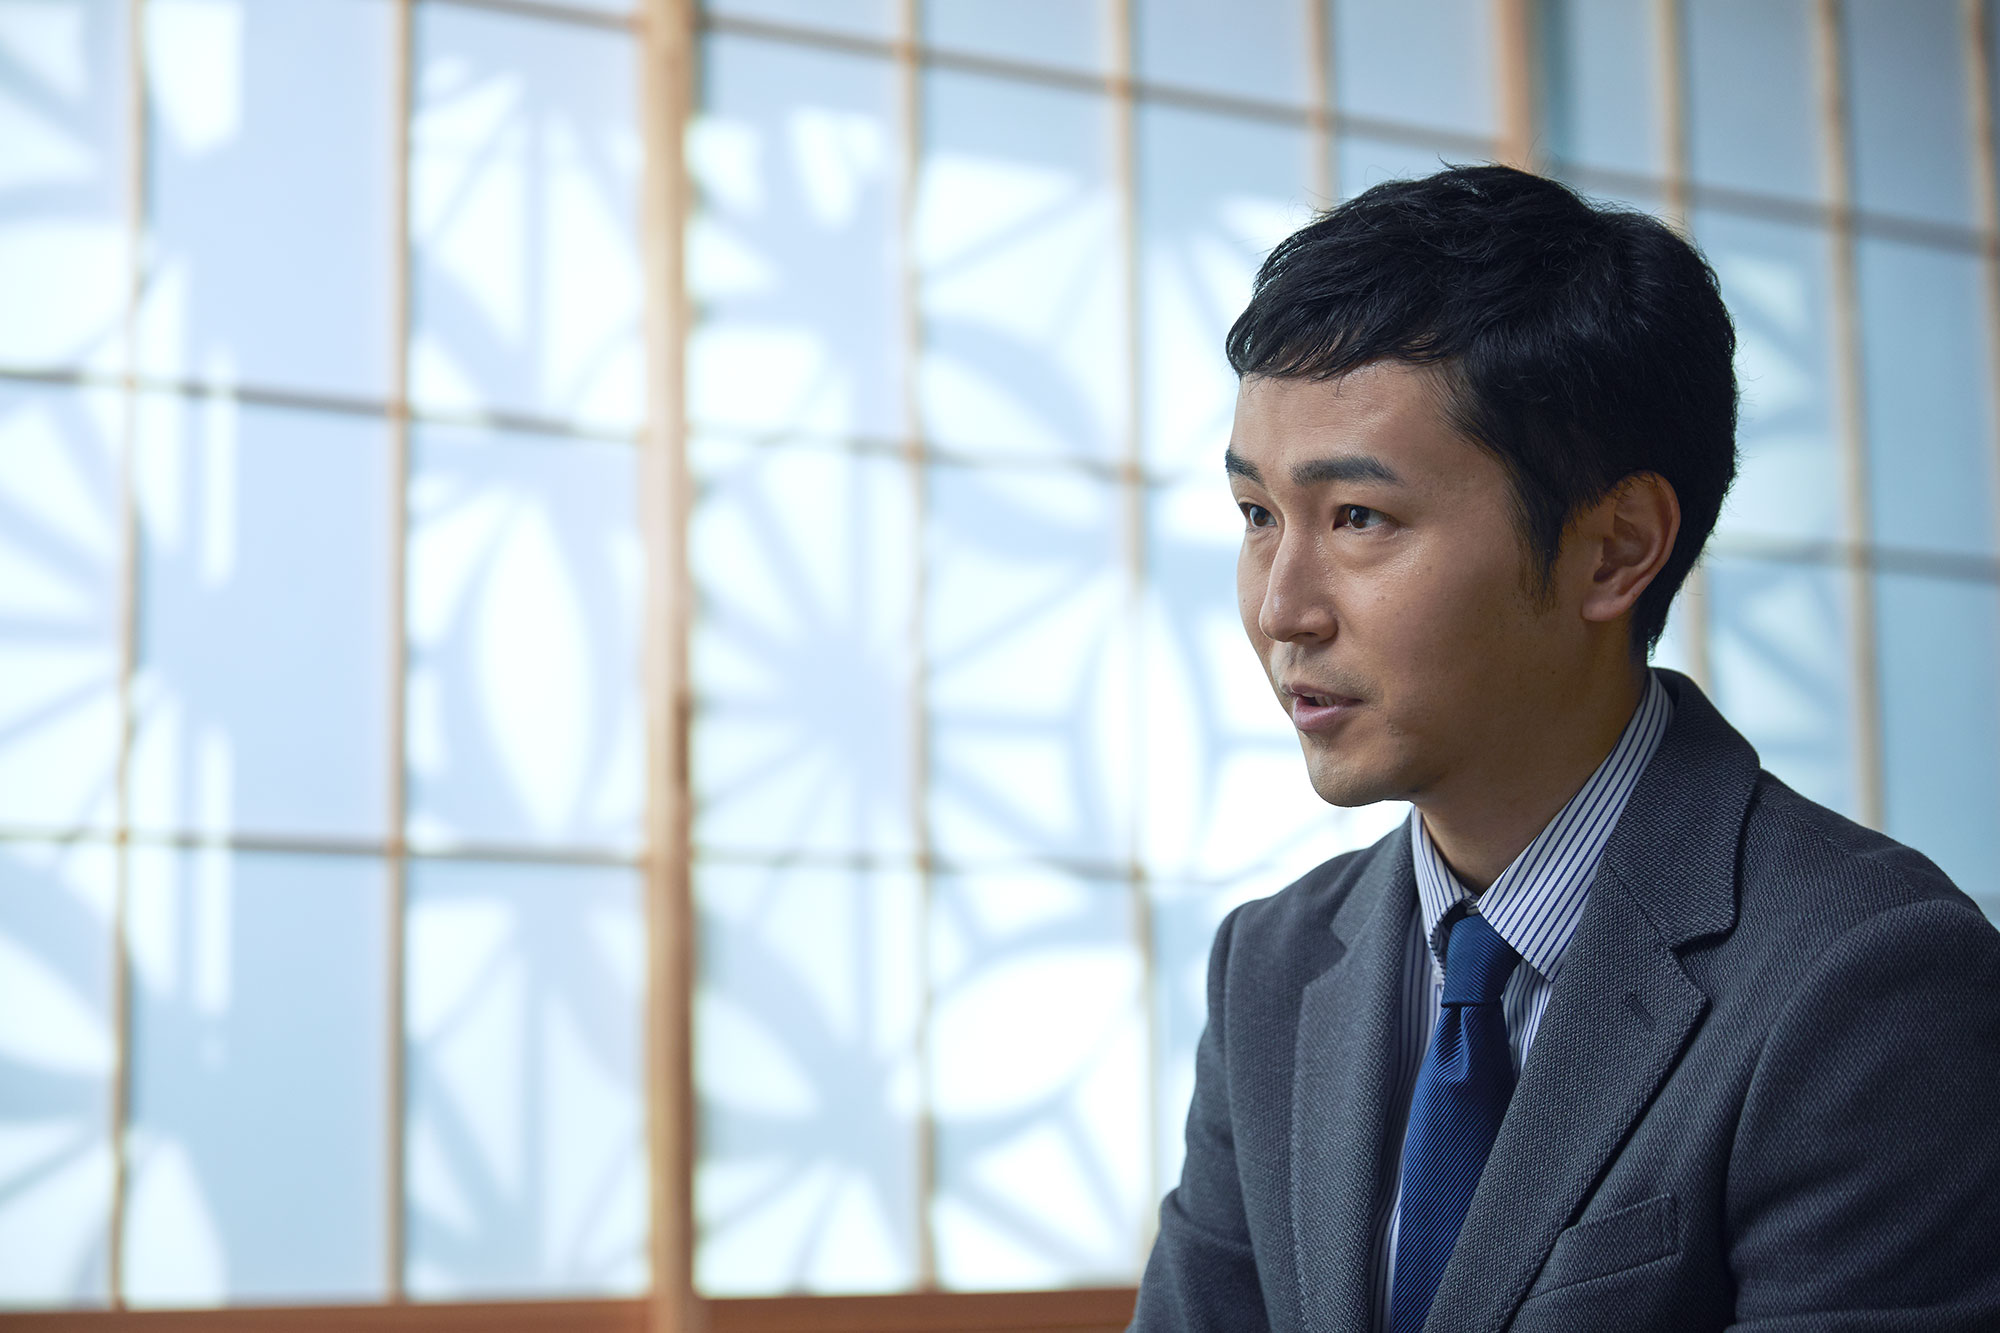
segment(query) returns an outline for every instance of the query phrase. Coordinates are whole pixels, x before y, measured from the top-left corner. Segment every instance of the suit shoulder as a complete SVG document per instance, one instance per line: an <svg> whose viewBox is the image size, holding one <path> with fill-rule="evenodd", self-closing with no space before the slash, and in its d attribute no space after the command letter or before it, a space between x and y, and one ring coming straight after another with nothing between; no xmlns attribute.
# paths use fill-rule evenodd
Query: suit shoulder
<svg viewBox="0 0 2000 1333"><path fill-rule="evenodd" d="M1231 951L1245 950L1252 956L1265 959L1285 958L1309 941L1315 945L1364 879L1364 873L1380 856L1394 855L1407 835L1402 824L1370 846L1331 857L1271 895L1241 904L1230 913L1223 927L1230 940Z"/></svg>
<svg viewBox="0 0 2000 1333"><path fill-rule="evenodd" d="M1746 917L1779 917L1790 930L1809 922L1808 933L1825 938L1886 912L1923 902L1963 909L1972 921L1984 926L1983 914L1935 863L1918 851L1801 796L1768 772L1759 773L1746 823L1742 849L1740 912Z"/></svg>

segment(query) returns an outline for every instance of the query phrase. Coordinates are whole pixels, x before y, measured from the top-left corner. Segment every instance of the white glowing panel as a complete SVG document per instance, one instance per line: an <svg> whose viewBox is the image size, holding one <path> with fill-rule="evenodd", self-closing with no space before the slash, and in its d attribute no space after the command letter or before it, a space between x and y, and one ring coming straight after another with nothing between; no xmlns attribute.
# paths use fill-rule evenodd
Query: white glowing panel
<svg viewBox="0 0 2000 1333"><path fill-rule="evenodd" d="M706 428L898 437L905 431L899 265L889 238L899 225L897 183L901 149L895 67L878 59L719 35L703 44L702 111L688 132L688 160L701 204L687 231L688 282L701 311L688 343L690 416Z"/></svg>
<svg viewBox="0 0 2000 1333"><path fill-rule="evenodd" d="M1650 174L1662 170L1665 144L1659 125L1658 58L1654 43L1659 27L1651 10L1624 0L1544 0L1540 7L1542 42L1540 52L1542 129L1551 156L1563 165Z"/></svg>
<svg viewBox="0 0 2000 1333"><path fill-rule="evenodd" d="M146 73L149 99L147 272L140 318L140 368L162 378L281 387L378 399L386 396L391 365L391 263L400 225L392 208L394 73L397 7L388 0L293 0L279 7L246 0L155 0L146 6Z"/></svg>
<svg viewBox="0 0 2000 1333"><path fill-rule="evenodd" d="M1218 463L1213 470L1156 492L1148 511L1148 572L1141 651L1143 724L1137 732L1139 847L1149 874L1166 880L1257 885L1272 892L1332 855L1370 844L1401 820L1407 808L1398 802L1345 810L1325 804L1309 783L1297 735L1246 635L1237 601L1234 569L1244 527Z"/></svg>
<svg viewBox="0 0 2000 1333"><path fill-rule="evenodd" d="M1485 0L1399 0L1395 3L1340 3L1331 5L1333 85L1340 109L1351 115L1466 136L1491 136L1496 130L1494 7Z"/></svg>
<svg viewBox="0 0 2000 1333"><path fill-rule="evenodd" d="M627 850L638 845L644 744L638 624L643 558L637 524L636 456L630 446L434 428L419 432L410 489L408 738L409 832L422 846L522 843Z"/></svg>
<svg viewBox="0 0 2000 1333"><path fill-rule="evenodd" d="M1959 887L1992 905L2000 896L2000 858L1993 830L1993 812L2000 807L2000 704L1993 685L1994 663L2000 659L2000 589L1985 581L1925 578L1906 574L1880 574L1874 579L1881 686L1886 832L1932 857Z"/></svg>
<svg viewBox="0 0 2000 1333"><path fill-rule="evenodd" d="M930 1097L936 1135L937 1190L931 1209L940 1284L953 1289L1037 1288L1135 1281L1146 1249L1146 1218L1156 1201L1150 1134L1144 965L1131 888L1123 882L1077 878L1047 869L940 878L931 911Z"/></svg>
<svg viewBox="0 0 2000 1333"><path fill-rule="evenodd" d="M1862 236L1856 246L1867 431L1867 537L1885 545L1937 549L1984 555L1995 552L1990 339L1982 259L1973 251L1945 250L1882 237Z"/></svg>
<svg viewBox="0 0 2000 1333"><path fill-rule="evenodd" d="M914 874L709 864L696 869L700 978L696 1009L696 1081L700 1135L695 1197L699 1229L695 1281L705 1296L904 1291L917 1283L923 1204L919 1197L919 1026L922 1004L920 895Z"/></svg>
<svg viewBox="0 0 2000 1333"><path fill-rule="evenodd" d="M1695 233L1720 282L1737 334L1736 369L1740 393L1738 438L1739 472L1717 525L1720 533L1832 541L1843 535L1843 507L1833 359L1832 270L1828 239L1819 229L1790 222L1747 217L1710 210L1695 215Z"/></svg>
<svg viewBox="0 0 2000 1333"><path fill-rule="evenodd" d="M156 830L380 837L388 826L390 635L388 608L391 472L387 426L372 418L243 406L230 399L158 395L141 399L137 475L141 519L141 606L131 798L134 825Z"/></svg>
<svg viewBox="0 0 2000 1333"><path fill-rule="evenodd" d="M451 411L488 411L615 428L635 428L642 415L641 265L637 237L640 146L636 55L629 32L445 5L417 7L410 221L414 254L413 326L410 349L413 396L428 409Z"/></svg>
<svg viewBox="0 0 2000 1333"><path fill-rule="evenodd" d="M930 471L927 515L928 571L925 623L931 739L929 808L936 849L950 861L1053 855L1112 862L1128 847L1131 741L1138 718L1126 580L1120 564L1124 511L1118 488L1080 471L938 466Z"/></svg>
<svg viewBox="0 0 2000 1333"><path fill-rule="evenodd" d="M0 1309L104 1305L109 1296L107 1263L113 1164L109 1122L116 1051L111 970L115 874L114 851L107 845L0 842Z"/></svg>
<svg viewBox="0 0 2000 1333"><path fill-rule="evenodd" d="M122 327L129 280L128 208L130 93L127 18L132 7L123 0L48 0L0 5L0 193L0 293L0 366L78 367L114 372L122 368Z"/></svg>
<svg viewBox="0 0 2000 1333"><path fill-rule="evenodd" d="M1005 60L1094 72L1103 68L1114 42L1105 0L1011 0L1001 5L982 0L922 0L921 23L925 42L932 47Z"/></svg>
<svg viewBox="0 0 2000 1333"><path fill-rule="evenodd" d="M1817 129L1823 123L1815 78L1812 0L1766 0L1749 5L1736 0L1685 0L1682 12L1687 87L1689 168L1698 183L1813 200L1822 194L1822 158Z"/></svg>
<svg viewBox="0 0 2000 1333"><path fill-rule="evenodd" d="M1837 568L1712 556L1705 564L1708 580L1709 650L1714 672L1710 697L1757 749L1763 766L1805 796L1854 817L1857 813L1850 644L1851 616L1845 573Z"/></svg>
<svg viewBox="0 0 2000 1333"><path fill-rule="evenodd" d="M648 1181L641 1043L645 949L638 874L625 868L421 861L411 870L405 1026L408 1044L407 1280L412 1294L429 1300L492 1296L636 1294L646 1289Z"/></svg>
<svg viewBox="0 0 2000 1333"><path fill-rule="evenodd" d="M1840 9L1845 47L1843 73L1848 81L1856 205L1867 211L1910 215L1949 225L1976 227L1973 117L1968 116L1967 8L1956 0L1847 0Z"/></svg>
<svg viewBox="0 0 2000 1333"><path fill-rule="evenodd" d="M1247 302L1255 273L1273 246L1312 218L1310 138L1303 129L1155 104L1142 104L1138 114L1141 256L1139 341L1143 390L1141 437L1148 466L1164 472L1220 472L1220 457L1228 439L1238 384L1223 352L1227 332Z"/></svg>
<svg viewBox="0 0 2000 1333"><path fill-rule="evenodd" d="M0 383L0 825L43 830L107 827L115 820L123 542L117 445L122 409L116 394Z"/></svg>
<svg viewBox="0 0 2000 1333"><path fill-rule="evenodd" d="M1102 95L937 69L924 76L925 139L914 232L925 343L919 381L926 433L937 445L956 452L1017 457L1115 455L1127 427L1126 376L1128 349L1117 200L1112 175L1111 105Z"/></svg>
<svg viewBox="0 0 2000 1333"><path fill-rule="evenodd" d="M914 845L911 783L912 673L909 636L916 583L915 485L906 464L892 456L854 454L836 447L716 446L698 451L699 494L687 542L699 605L691 646L697 699L692 742L696 842L704 850L766 854L907 855Z"/></svg>
<svg viewBox="0 0 2000 1333"><path fill-rule="evenodd" d="M387 1222L388 923L386 869L374 858L134 849L127 907L133 982L132 1111L124 1270L127 1299L139 1306L381 1299L386 1291L384 1238Z"/></svg>
<svg viewBox="0 0 2000 1333"><path fill-rule="evenodd" d="M889 38L896 32L898 7L895 0L704 0L700 8L720 16L737 17L789 27L879 38Z"/></svg>
<svg viewBox="0 0 2000 1333"><path fill-rule="evenodd" d="M1237 0L1225 6L1206 0L1135 0L1131 15L1136 73L1145 81L1255 100L1296 105L1306 103L1314 54L1307 36L1307 6L1295 0Z"/></svg>

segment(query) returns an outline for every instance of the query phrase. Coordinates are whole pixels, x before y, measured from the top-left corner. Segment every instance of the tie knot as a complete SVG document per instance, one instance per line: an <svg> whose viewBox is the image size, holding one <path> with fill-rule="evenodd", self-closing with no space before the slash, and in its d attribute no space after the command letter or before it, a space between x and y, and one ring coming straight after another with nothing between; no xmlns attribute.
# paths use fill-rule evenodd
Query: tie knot
<svg viewBox="0 0 2000 1333"><path fill-rule="evenodd" d="M1491 1004L1497 1002L1510 975L1521 958L1482 916L1466 914L1451 925L1446 935L1445 976L1441 1004Z"/></svg>

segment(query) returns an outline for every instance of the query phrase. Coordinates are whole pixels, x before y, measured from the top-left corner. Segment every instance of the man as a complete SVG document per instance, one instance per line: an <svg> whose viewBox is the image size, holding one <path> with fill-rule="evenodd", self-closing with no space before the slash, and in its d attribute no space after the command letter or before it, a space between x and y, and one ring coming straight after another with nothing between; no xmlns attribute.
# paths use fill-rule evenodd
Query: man
<svg viewBox="0 0 2000 1333"><path fill-rule="evenodd" d="M1926 858L1805 800L1759 769L1756 753L1686 677L1644 665L1735 474L1734 336L1711 273L1693 249L1652 218L1589 206L1555 182L1484 166L1379 186L1320 217L1272 253L1227 344L1242 385L1225 467L1246 524L1238 568L1242 617L1323 799L1342 806L1409 800L1408 826L1229 916L1216 934L1182 1181L1165 1200L1133 1327L1142 1331L1540 1330L2000 1330L2000 936Z"/></svg>

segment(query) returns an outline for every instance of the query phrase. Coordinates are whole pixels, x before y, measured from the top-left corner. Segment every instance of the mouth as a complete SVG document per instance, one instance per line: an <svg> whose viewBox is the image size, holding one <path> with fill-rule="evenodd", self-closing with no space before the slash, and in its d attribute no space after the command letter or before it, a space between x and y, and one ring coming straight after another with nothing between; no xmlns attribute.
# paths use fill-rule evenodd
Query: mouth
<svg viewBox="0 0 2000 1333"><path fill-rule="evenodd" d="M1359 698L1323 691L1303 683L1282 686L1282 693L1295 725L1300 731L1315 732L1327 730L1355 711L1363 703Z"/></svg>

